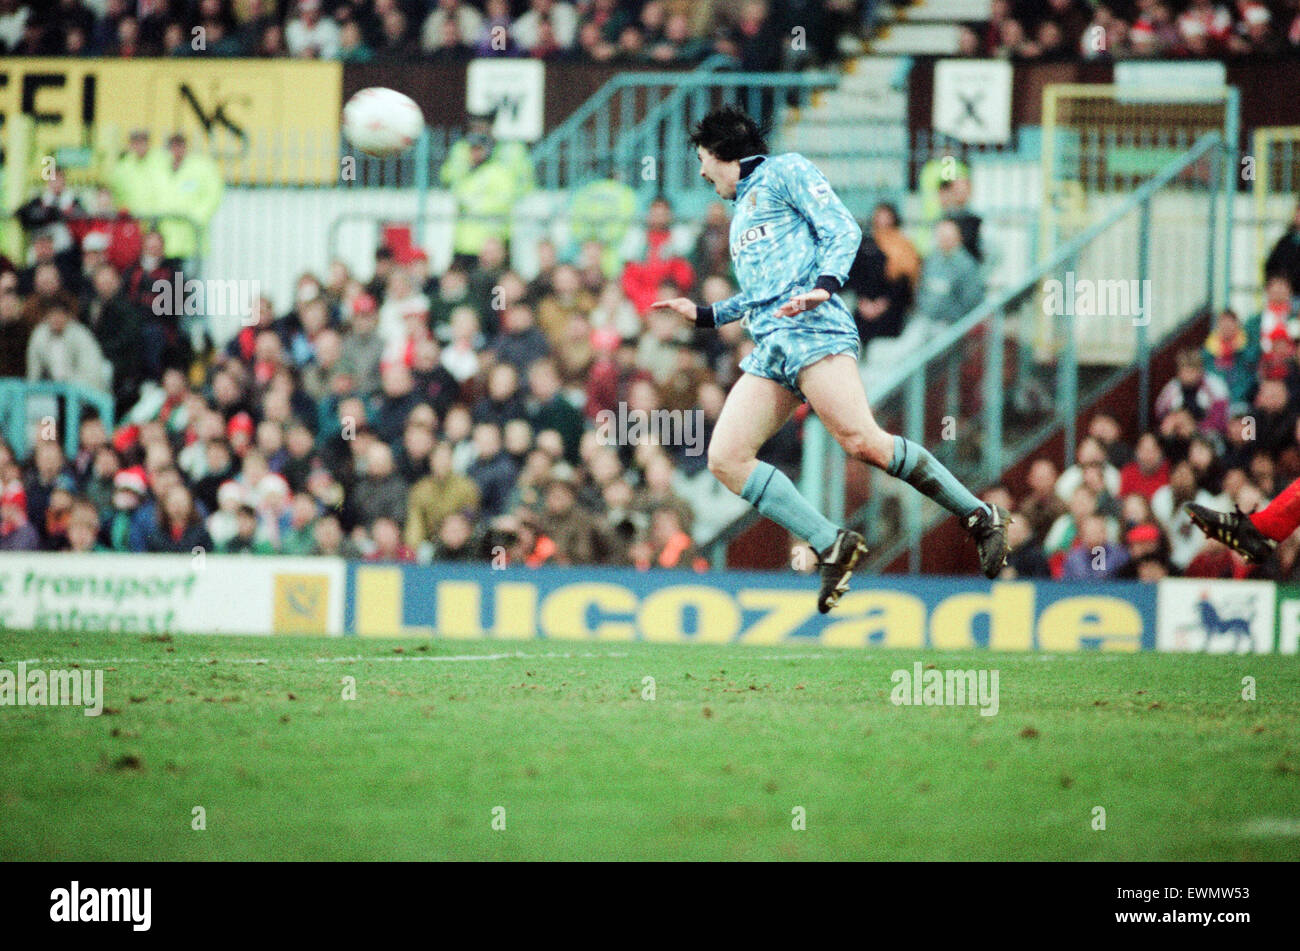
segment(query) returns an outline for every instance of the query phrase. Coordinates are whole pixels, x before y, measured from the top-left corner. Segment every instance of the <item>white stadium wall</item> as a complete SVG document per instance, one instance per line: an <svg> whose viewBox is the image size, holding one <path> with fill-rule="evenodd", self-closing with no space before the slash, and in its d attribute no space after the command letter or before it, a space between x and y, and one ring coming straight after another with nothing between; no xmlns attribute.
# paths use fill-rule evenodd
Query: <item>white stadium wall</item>
<svg viewBox="0 0 1300 951"><path fill-rule="evenodd" d="M211 224L204 276L210 279L257 281L281 314L289 309L296 280L304 271L324 275L334 250L363 281L370 278L382 222L416 224L419 198L414 189L230 188ZM1252 196L1241 194L1235 206L1231 305L1246 314L1258 308L1259 260L1278 235L1258 233ZM567 237L565 193L535 192L517 207L512 265L529 279L537 268L531 249L536 239L549 234L563 250ZM992 290L1014 282L1029 264L1040 221L1031 209L990 219L985 238L992 250ZM1156 333L1162 320L1184 317L1189 288L1185 270L1205 260L1204 252L1190 255L1186 245L1162 249L1157 241L1152 257ZM990 164L975 197L975 208L1021 209L1036 169L1002 161ZM443 270L451 260L455 203L449 193L432 189L425 199L422 246L429 255L433 274ZM1136 233L1126 242L1118 234L1090 253L1107 275L1129 275L1136 262ZM1172 220L1189 221L1203 214L1204 202L1167 195L1159 211ZM214 319L213 334L223 342L238 328L238 318ZM904 217L914 220L920 205L911 198L903 206ZM1110 339L1106 355L1117 353ZM1106 213L1104 203L1097 204L1098 215ZM336 235L337 247L331 248L331 234Z"/></svg>

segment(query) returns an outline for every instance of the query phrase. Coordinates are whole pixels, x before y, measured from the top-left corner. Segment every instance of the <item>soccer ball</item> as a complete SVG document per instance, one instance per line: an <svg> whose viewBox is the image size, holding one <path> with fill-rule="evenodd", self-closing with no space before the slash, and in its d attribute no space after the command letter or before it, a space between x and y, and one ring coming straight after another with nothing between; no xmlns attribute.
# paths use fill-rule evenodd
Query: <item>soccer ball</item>
<svg viewBox="0 0 1300 951"><path fill-rule="evenodd" d="M394 155L405 150L416 142L424 126L424 118L418 105L409 97L392 89L380 87L370 87L359 91L350 98L343 110L343 128L348 141L358 150L369 155L383 157Z"/></svg>

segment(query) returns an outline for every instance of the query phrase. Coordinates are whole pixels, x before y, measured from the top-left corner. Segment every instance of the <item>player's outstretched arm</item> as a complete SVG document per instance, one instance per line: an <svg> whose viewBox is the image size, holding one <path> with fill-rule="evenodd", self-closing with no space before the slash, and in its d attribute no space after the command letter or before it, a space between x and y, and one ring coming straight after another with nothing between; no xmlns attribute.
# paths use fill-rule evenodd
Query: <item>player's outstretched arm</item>
<svg viewBox="0 0 1300 951"><path fill-rule="evenodd" d="M694 323L700 329L715 328L742 318L748 313L751 303L745 294L741 293L713 305L698 305L687 298L676 298L653 302L651 309L661 308L672 310Z"/></svg>
<svg viewBox="0 0 1300 951"><path fill-rule="evenodd" d="M680 297L653 302L650 309L665 309L672 310L689 321L696 322L698 311L696 304L688 298Z"/></svg>

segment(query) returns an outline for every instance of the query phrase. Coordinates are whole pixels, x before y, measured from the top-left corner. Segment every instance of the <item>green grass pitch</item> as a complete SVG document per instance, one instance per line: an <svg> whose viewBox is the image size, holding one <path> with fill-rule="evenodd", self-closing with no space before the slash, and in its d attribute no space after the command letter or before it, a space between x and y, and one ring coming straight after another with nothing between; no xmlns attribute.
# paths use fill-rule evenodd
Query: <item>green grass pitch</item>
<svg viewBox="0 0 1300 951"><path fill-rule="evenodd" d="M477 642L335 639L35 635L0 633L0 668L37 660L43 668L102 666L107 710L95 719L74 708L0 707L0 858L8 860L462 860L703 859L736 860L1297 859L1300 855L1300 665L1295 657L1143 654L1038 655L558 642ZM986 718L974 707L894 706L890 673L919 661L940 668L998 670L1000 712ZM1258 699L1242 700L1244 677L1254 678ZM192 829L195 806L206 811L206 830ZM343 699L347 677L355 678L356 699ZM1105 829L1094 829L1097 806L1105 810Z"/></svg>

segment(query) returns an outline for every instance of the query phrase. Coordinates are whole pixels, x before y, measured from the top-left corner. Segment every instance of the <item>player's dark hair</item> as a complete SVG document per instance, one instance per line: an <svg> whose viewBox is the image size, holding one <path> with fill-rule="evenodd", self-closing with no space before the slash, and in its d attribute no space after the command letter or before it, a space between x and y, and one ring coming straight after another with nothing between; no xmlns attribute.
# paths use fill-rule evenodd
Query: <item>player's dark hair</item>
<svg viewBox="0 0 1300 951"><path fill-rule="evenodd" d="M690 141L693 146L702 147L722 161L735 161L745 157L768 153L765 131L756 121L735 106L727 105L711 111L691 129Z"/></svg>

